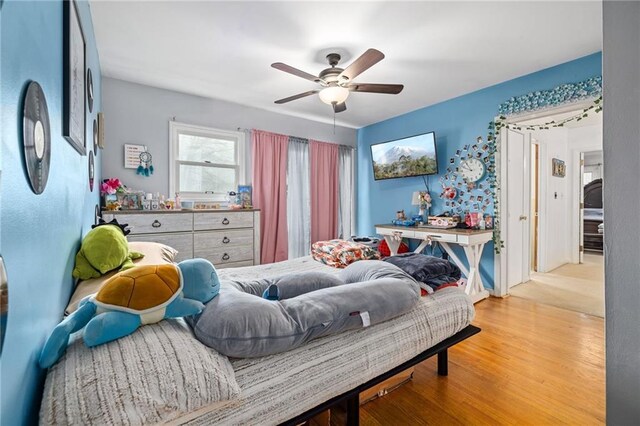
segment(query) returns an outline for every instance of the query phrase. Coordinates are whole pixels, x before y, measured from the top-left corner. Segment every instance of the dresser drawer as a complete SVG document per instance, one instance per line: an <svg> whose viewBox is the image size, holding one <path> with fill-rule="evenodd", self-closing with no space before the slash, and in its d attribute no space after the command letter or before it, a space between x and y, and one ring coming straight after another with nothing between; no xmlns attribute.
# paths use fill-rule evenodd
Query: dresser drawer
<svg viewBox="0 0 640 426"><path fill-rule="evenodd" d="M194 257L200 257L208 260L217 266L229 263L248 261L253 261L253 245L248 245L246 246L205 248L194 250Z"/></svg>
<svg viewBox="0 0 640 426"><path fill-rule="evenodd" d="M217 265L217 269L221 269L232 268L240 267L253 266L255 262L251 261L242 261L240 262L234 262L219 264Z"/></svg>
<svg viewBox="0 0 640 426"><path fill-rule="evenodd" d="M127 240L132 241L157 242L170 246L178 251L175 262L179 262L188 259L193 258L193 233L174 233L176 234L166 233L168 234L138 235L129 235Z"/></svg>
<svg viewBox="0 0 640 426"><path fill-rule="evenodd" d="M253 212L230 212L218 212L196 213L193 214L194 220L194 230L210 230L234 228L250 228L254 226L253 219Z"/></svg>
<svg viewBox="0 0 640 426"><path fill-rule="evenodd" d="M380 235L395 236L406 238L414 238L414 231L408 228L407 229L385 228L380 228L376 227L376 233Z"/></svg>
<svg viewBox="0 0 640 426"><path fill-rule="evenodd" d="M217 248L241 246L253 246L254 238L253 229L230 229L228 230L214 231L196 232L194 235L194 250L197 251L206 250L210 248Z"/></svg>
<svg viewBox="0 0 640 426"><path fill-rule="evenodd" d="M124 223L128 224L132 234L144 234L172 232L190 232L193 228L193 215L190 213L154 213L125 214L111 215L105 214L105 220L110 221L114 216L120 224Z"/></svg>
<svg viewBox="0 0 640 426"><path fill-rule="evenodd" d="M458 241L458 236L455 234L439 233L420 231L414 231L414 238L426 240L424 239L430 238L434 241L450 242L454 243Z"/></svg>

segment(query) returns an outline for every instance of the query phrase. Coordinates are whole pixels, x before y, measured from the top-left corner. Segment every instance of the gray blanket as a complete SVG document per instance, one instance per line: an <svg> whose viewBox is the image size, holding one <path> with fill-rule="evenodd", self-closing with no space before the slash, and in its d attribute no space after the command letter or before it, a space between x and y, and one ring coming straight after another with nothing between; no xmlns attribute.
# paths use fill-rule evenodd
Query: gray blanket
<svg viewBox="0 0 640 426"><path fill-rule="evenodd" d="M384 260L397 266L412 277L417 281L425 284L435 290L441 285L458 281L461 276L461 272L458 266L447 260L441 258L415 253L406 253L389 257Z"/></svg>

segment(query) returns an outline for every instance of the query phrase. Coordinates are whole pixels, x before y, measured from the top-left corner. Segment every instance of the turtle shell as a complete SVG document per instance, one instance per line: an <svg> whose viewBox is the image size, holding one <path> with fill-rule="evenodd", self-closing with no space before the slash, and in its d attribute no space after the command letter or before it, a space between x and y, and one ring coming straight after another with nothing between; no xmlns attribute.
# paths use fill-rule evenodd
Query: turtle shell
<svg viewBox="0 0 640 426"><path fill-rule="evenodd" d="M99 305L108 305L110 309L140 312L155 309L165 306L173 300L180 292L182 288L181 275L179 268L171 263L161 265L147 265L139 266L120 272L105 282L96 295L94 299Z"/></svg>

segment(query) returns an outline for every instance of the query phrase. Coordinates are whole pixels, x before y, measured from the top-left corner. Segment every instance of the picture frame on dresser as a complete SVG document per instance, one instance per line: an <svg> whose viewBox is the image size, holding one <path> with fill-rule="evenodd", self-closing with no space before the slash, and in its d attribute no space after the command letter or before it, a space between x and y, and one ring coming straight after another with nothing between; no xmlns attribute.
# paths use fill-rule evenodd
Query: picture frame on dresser
<svg viewBox="0 0 640 426"><path fill-rule="evenodd" d="M143 210L143 202L144 194L140 193L116 193L117 200L120 205L121 210Z"/></svg>
<svg viewBox="0 0 640 426"><path fill-rule="evenodd" d="M86 44L77 6L75 0L63 0L63 7L63 117L62 125L63 135L73 148L81 155L86 155L86 88L86 71Z"/></svg>

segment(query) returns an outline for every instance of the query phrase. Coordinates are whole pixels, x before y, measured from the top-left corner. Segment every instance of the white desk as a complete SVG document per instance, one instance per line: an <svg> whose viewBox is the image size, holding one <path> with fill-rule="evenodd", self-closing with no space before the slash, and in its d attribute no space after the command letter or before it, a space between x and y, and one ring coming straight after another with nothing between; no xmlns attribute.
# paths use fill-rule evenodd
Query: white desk
<svg viewBox="0 0 640 426"><path fill-rule="evenodd" d="M395 255L403 238L412 239L421 241L419 245L413 252L420 253L428 245L435 241L441 245L454 263L458 266L467 278L465 291L475 303L488 297L489 293L484 287L479 269L480 260L484 246L487 242L492 240L492 230L442 229L397 226L389 224L375 226L377 233L383 236L389 247L391 255ZM461 246L464 250L469 265L469 269L451 248L455 244Z"/></svg>

